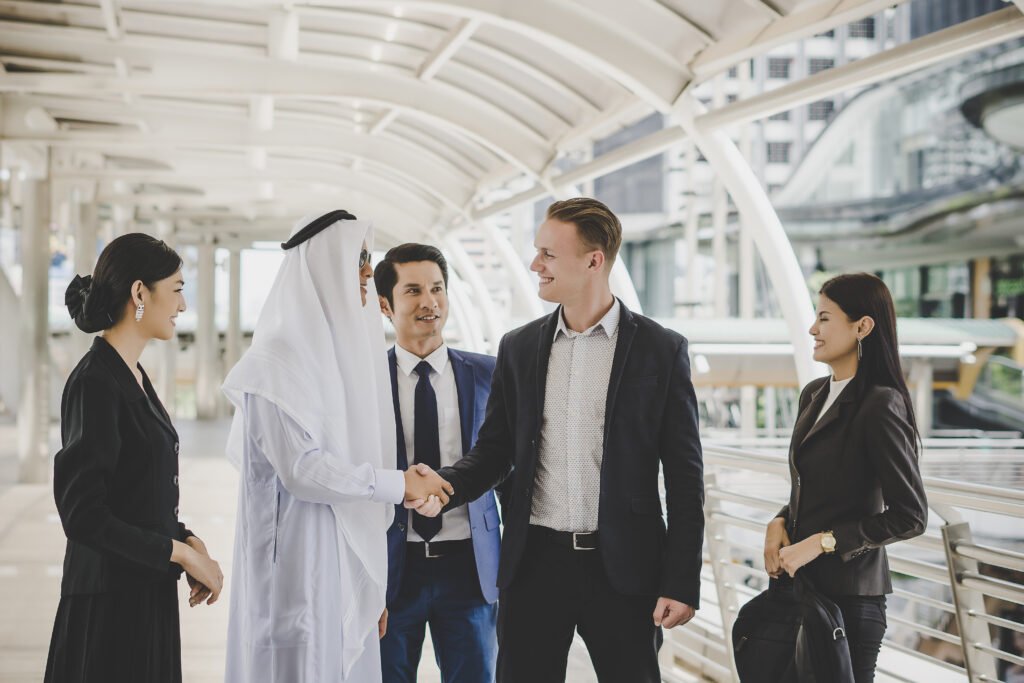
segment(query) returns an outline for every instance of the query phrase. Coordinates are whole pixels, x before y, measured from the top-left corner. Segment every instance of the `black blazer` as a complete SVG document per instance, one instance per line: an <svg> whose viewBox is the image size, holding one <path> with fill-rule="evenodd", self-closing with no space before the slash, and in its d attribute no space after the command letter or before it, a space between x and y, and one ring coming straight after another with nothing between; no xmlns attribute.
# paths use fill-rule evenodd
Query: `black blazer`
<svg viewBox="0 0 1024 683"><path fill-rule="evenodd" d="M182 569L169 561L173 539L184 541L192 533L178 521L178 436L142 367L145 392L119 354L99 336L71 374L63 392L61 411L62 448L54 458L54 495L67 540L61 595L100 593L163 580L176 580Z"/></svg>
<svg viewBox="0 0 1024 683"><path fill-rule="evenodd" d="M669 597L698 608L703 530L703 474L696 405L685 338L622 306L616 346L607 393L599 508L600 551L612 586L624 594ZM497 586L505 589L514 579L526 542L541 432L548 362L559 310L505 335L500 344L485 416L475 447L455 465L439 471L456 489L451 506L473 500L511 475L502 492L504 530ZM667 528L660 501L658 469L663 469L667 504Z"/></svg>
<svg viewBox="0 0 1024 683"><path fill-rule="evenodd" d="M789 453L791 484L790 502L777 515L787 520L787 529L793 543L819 532L833 530L837 544L836 553L822 555L802 569L825 595L880 595L893 592L884 545L923 534L927 521L927 502L919 468L915 439L903 398L895 388L867 384L857 375L819 421L815 421L828 395L829 376L814 380L802 390Z"/></svg>

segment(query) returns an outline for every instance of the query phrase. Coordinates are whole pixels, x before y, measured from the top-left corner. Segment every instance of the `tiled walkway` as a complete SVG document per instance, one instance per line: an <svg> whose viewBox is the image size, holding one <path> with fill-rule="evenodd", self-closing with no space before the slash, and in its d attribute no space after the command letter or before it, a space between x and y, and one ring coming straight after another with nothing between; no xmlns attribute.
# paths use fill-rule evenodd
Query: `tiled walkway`
<svg viewBox="0 0 1024 683"><path fill-rule="evenodd" d="M50 633L57 604L65 540L54 506L50 485L14 485L17 470L15 453L16 433L12 424L0 424L0 593L5 601L0 612L0 683L36 683L42 679ZM228 425L226 421L201 423L181 421L177 424L181 438L182 520L205 540L213 556L220 562L227 578L227 592L231 585L231 554L234 525L237 474L222 455ZM181 582L183 665L185 683L212 683L222 681L227 627L227 594L214 606L187 607L185 582ZM582 683L595 680L585 649L577 642L570 659L569 682ZM428 642L421 664L419 682L431 683L440 681Z"/></svg>

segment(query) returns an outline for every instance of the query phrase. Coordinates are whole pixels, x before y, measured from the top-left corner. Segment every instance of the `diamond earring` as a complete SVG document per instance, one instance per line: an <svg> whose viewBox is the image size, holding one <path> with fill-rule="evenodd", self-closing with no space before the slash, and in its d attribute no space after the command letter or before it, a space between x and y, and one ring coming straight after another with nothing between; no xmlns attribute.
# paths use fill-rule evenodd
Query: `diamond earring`
<svg viewBox="0 0 1024 683"><path fill-rule="evenodd" d="M858 360L861 360L863 356L862 343L861 339L859 337L857 340L857 356Z"/></svg>
<svg viewBox="0 0 1024 683"><path fill-rule="evenodd" d="M144 312L144 303L139 303L136 309L135 314L135 321L140 322L143 316Z"/></svg>

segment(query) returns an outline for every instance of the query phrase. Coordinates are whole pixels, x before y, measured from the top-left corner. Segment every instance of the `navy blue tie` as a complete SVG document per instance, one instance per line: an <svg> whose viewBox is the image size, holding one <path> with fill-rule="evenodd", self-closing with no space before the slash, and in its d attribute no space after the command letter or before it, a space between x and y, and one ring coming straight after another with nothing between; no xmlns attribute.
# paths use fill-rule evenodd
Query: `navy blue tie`
<svg viewBox="0 0 1024 683"><path fill-rule="evenodd" d="M414 440L414 462L428 465L432 470L440 469L439 422L436 395L430 380L431 366L427 361L421 361L414 370L419 376L415 391ZM442 528L442 519L440 515L434 518L429 518L413 513L413 528L426 541L430 541Z"/></svg>

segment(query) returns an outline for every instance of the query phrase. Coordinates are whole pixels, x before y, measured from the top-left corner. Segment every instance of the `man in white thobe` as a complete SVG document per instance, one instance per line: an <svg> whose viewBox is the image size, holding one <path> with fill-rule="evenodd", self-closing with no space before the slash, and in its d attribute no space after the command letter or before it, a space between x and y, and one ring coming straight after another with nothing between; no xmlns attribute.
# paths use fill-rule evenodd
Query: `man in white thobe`
<svg viewBox="0 0 1024 683"><path fill-rule="evenodd" d="M446 498L443 481L433 473L396 471L395 427L382 324L376 306L365 307L366 300L377 302L368 255L372 245L372 226L337 210L308 223L302 222L284 246L286 255L257 324L252 345L225 380L224 390L236 408L229 444L229 456L241 471L230 605L226 680L230 683L369 683L381 680L378 639L386 625L385 594L387 579L386 533L397 502L436 515Z"/></svg>

